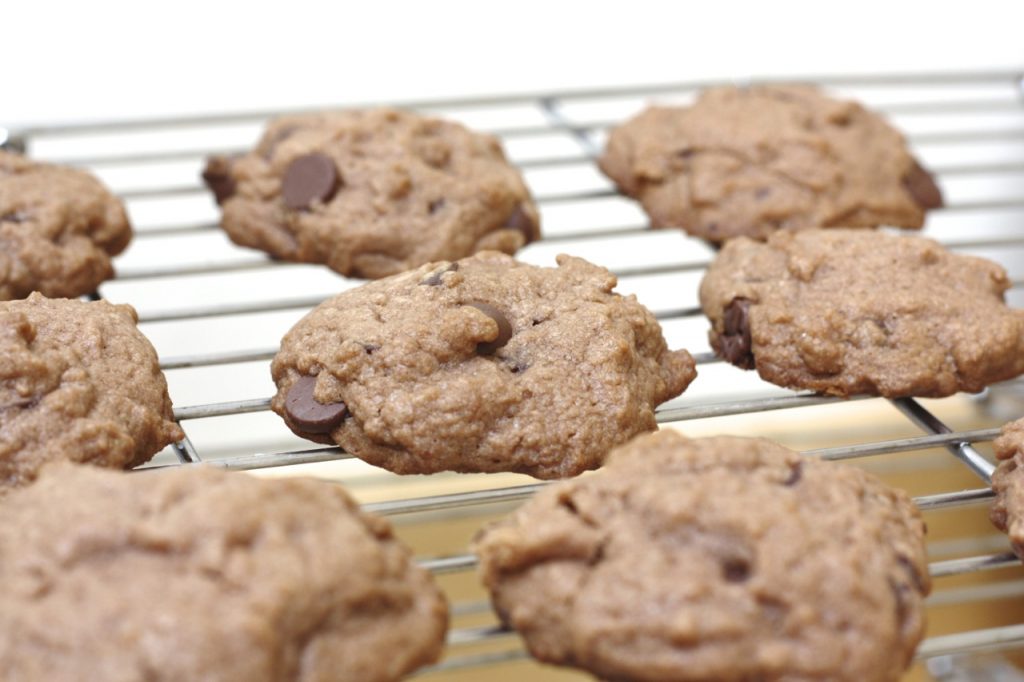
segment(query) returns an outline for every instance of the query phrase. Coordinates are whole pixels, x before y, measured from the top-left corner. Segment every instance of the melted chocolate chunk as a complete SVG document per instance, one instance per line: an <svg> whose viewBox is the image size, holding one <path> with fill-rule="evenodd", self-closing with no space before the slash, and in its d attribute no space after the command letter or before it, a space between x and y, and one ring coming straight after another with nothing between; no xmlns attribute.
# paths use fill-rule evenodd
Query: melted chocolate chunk
<svg viewBox="0 0 1024 682"><path fill-rule="evenodd" d="M749 562L741 558L730 558L722 563L722 574L724 579L729 582L736 583L744 582L750 578L750 567Z"/></svg>
<svg viewBox="0 0 1024 682"><path fill-rule="evenodd" d="M913 166L902 182L917 204L925 209L941 208L944 204L941 190L935 182L933 176L915 161Z"/></svg>
<svg viewBox="0 0 1024 682"><path fill-rule="evenodd" d="M755 365L754 358L751 352L752 346L751 332L749 325L749 309L751 304L750 300L738 297L732 300L725 310L724 319L724 333L718 336L718 352L726 361L745 369L752 369Z"/></svg>
<svg viewBox="0 0 1024 682"><path fill-rule="evenodd" d="M312 153L296 158L287 168L282 183L282 196L287 207L294 210L307 209L315 202L326 202L334 195L340 183L338 172L333 160L322 153Z"/></svg>
<svg viewBox="0 0 1024 682"><path fill-rule="evenodd" d="M291 423L300 430L312 434L327 434L340 424L348 414L346 405L342 402L325 404L318 402L314 396L316 381L316 376L303 376L291 386L285 400L285 410Z"/></svg>
<svg viewBox="0 0 1024 682"><path fill-rule="evenodd" d="M511 325L507 318L495 307L485 303L474 302L467 305L475 308L494 320L497 325L498 333L496 337L491 341L478 343L477 348L477 353L481 355L492 355L500 348L507 344L513 335L513 330Z"/></svg>
<svg viewBox="0 0 1024 682"><path fill-rule="evenodd" d="M237 185L230 173L232 158L223 156L215 156L209 158L206 166L202 174L202 178L207 186L213 193L218 204L222 204L236 193Z"/></svg>

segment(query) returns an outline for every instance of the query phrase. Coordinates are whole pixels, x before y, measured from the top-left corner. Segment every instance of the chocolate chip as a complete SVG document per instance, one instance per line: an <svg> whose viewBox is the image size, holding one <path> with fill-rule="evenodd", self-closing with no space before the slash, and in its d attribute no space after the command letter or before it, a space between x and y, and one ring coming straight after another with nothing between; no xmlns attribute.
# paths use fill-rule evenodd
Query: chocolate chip
<svg viewBox="0 0 1024 682"><path fill-rule="evenodd" d="M783 481L783 485L789 487L793 486L802 479L803 469L803 462L798 460L790 469L790 472L787 478Z"/></svg>
<svg viewBox="0 0 1024 682"><path fill-rule="evenodd" d="M524 210L521 204L515 208L515 209L504 222L502 227L506 229L511 229L518 230L523 233L526 238L526 244L536 239L537 227L535 223Z"/></svg>
<svg viewBox="0 0 1024 682"><path fill-rule="evenodd" d="M430 275L419 283L422 286L439 286L442 282L442 275L448 272L456 272L459 268L459 264L453 262L446 267Z"/></svg>
<svg viewBox="0 0 1024 682"><path fill-rule="evenodd" d="M770 195L772 190L770 187L764 187L758 188L755 192L755 198L759 200L764 199Z"/></svg>
<svg viewBox="0 0 1024 682"><path fill-rule="evenodd" d="M752 346L752 341L749 323L749 309L752 302L748 299L738 297L733 299L724 311L724 333L717 337L717 350L722 357L729 362L742 368L749 369L754 368L754 359L751 352Z"/></svg>
<svg viewBox="0 0 1024 682"><path fill-rule="evenodd" d="M935 182L933 176L915 161L908 174L904 177L903 184L920 208L929 209L941 208L944 204L941 191Z"/></svg>
<svg viewBox="0 0 1024 682"><path fill-rule="evenodd" d="M440 198L430 202L428 205L428 212L431 214L435 214L444 206L446 202L444 198Z"/></svg>
<svg viewBox="0 0 1024 682"><path fill-rule="evenodd" d="M380 344L367 343L363 343L362 346L367 355L373 355L373 353L381 348Z"/></svg>
<svg viewBox="0 0 1024 682"><path fill-rule="evenodd" d="M492 355L500 348L507 344L513 334L513 330L511 325L507 318L496 308L486 303L481 303L475 302L467 304L475 308L495 321L498 331L496 338L491 341L478 343L476 351L481 355Z"/></svg>
<svg viewBox="0 0 1024 682"><path fill-rule="evenodd" d="M232 159L224 156L213 156L208 159L207 164L202 174L202 178L207 186L213 193L217 203L221 204L235 194L237 187L236 183L230 172Z"/></svg>
<svg viewBox="0 0 1024 682"><path fill-rule="evenodd" d="M294 210L307 209L316 201L326 202L333 196L339 184L339 178L336 166L331 158L321 153L312 153L296 158L287 168L282 183L282 194L287 207Z"/></svg>
<svg viewBox="0 0 1024 682"><path fill-rule="evenodd" d="M722 562L722 575L726 581L734 583L744 582L750 578L750 566L748 562L741 558L732 558Z"/></svg>
<svg viewBox="0 0 1024 682"><path fill-rule="evenodd" d="M324 404L317 401L314 396L314 391L317 381L315 376L303 376L296 381L288 391L285 401L285 409L290 422L300 430L313 434L327 434L340 424L347 415L347 406L342 402Z"/></svg>
<svg viewBox="0 0 1024 682"><path fill-rule="evenodd" d="M687 159L693 156L696 152L695 148L690 147L686 147L675 151L675 156L683 159Z"/></svg>

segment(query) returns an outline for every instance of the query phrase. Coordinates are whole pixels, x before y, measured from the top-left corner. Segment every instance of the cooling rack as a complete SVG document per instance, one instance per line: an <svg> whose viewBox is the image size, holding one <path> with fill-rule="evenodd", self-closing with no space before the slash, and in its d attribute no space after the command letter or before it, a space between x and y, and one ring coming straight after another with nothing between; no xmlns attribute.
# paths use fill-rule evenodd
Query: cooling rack
<svg viewBox="0 0 1024 682"><path fill-rule="evenodd" d="M447 475L400 478L367 466L335 447L313 446L292 436L268 408L272 385L267 367L281 335L307 310L335 292L358 284L319 267L282 263L230 244L217 227L218 211L198 179L207 154L240 152L252 144L266 119L286 110L0 128L0 144L42 159L88 167L125 199L137 231L132 247L117 261L118 277L92 296L136 305L142 328L157 347L186 438L154 459L151 468L201 463L273 475L303 473L344 482L371 511L393 517L398 529L419 552L421 563L440 577L453 603L454 624L445 661L419 675L488 674L488 680L526 656L515 637L497 625L473 576L476 560L465 550L465 538L486 519L498 517L545 484L514 475ZM993 467L985 451L1002 421L1024 414L1023 382L1009 382L972 399L962 396L936 401L833 398L781 390L717 361L707 346L706 323L696 302L697 283L713 254L707 246L674 230L650 230L636 205L618 194L594 167L608 128L651 102L686 103L713 81L397 103L405 107L456 119L500 137L511 159L522 168L541 208L545 237L519 254L524 260L550 266L556 252L572 253L609 267L620 279L619 291L636 294L660 319L670 345L693 351L701 375L684 395L657 410L658 423L690 433L729 431L776 437L814 456L864 464L912 490L933 531L931 574L936 578L935 609L996 600L1014 619L990 627L980 619L957 616L919 648L919 660L1024 646L1024 573L1003 538L982 522ZM960 252L980 254L1001 262L1011 274L1010 303L1024 305L1024 76L1018 71L814 77L791 79L817 83L883 112L906 133L917 155L934 171L947 198L947 207L931 215L926 233ZM942 526L964 524L966 531L946 534Z"/></svg>

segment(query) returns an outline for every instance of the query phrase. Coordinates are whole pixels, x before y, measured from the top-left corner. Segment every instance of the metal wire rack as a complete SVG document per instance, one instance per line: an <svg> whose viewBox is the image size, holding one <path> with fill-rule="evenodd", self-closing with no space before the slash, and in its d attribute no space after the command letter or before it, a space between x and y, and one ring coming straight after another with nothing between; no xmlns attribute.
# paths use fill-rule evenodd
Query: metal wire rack
<svg viewBox="0 0 1024 682"><path fill-rule="evenodd" d="M90 167L127 201L137 231L133 248L118 262L118 277L95 295L138 306L141 326L158 348L187 438L154 460L151 466L176 466L204 462L235 470L283 469L297 465L359 463L338 448L302 445L267 411L271 389L267 368L277 340L297 317L339 289L357 285L313 267L277 262L227 243L217 226L217 212L197 177L206 154L241 151L252 142L264 120L285 111L0 128L0 143L43 159ZM626 291L636 292L662 322L671 345L692 349L702 374L683 397L657 410L660 424L691 424L731 416L751 419L764 413L827 405L847 409L859 403L885 403L882 399L850 400L783 391L722 364L708 351L703 319L696 303L696 283L713 255L707 246L676 231L650 231L642 214L593 169L607 129L652 100L686 102L711 81L405 103L400 105L455 118L500 136L514 161L524 169L541 209L546 237L520 254L527 260L549 265L552 253L564 250L610 266ZM1024 303L1024 74L1015 71L803 78L867 102L893 119L942 184L949 205L930 219L927 233L959 251L981 253L1002 262L1012 274L1011 303ZM975 447L997 436L996 419L981 412L970 428L953 428L934 413L941 410L910 398L890 403L920 433L878 440L862 427L854 440L806 449L807 454L833 460L893 458L897 454L944 448L973 476L974 483L915 497L925 514L987 502L993 464ZM368 510L402 519L416 516L439 521L499 513L545 484L514 479L463 476L453 490L421 494L421 481L406 484L366 466L328 472L363 492L380 485L389 493L364 505ZM468 621L449 632L449 657L421 675L501 664L526 658L516 641L490 618L486 601L479 597L453 600L453 614ZM918 650L920 660L979 650L1024 647L1024 624L1007 624L930 637ZM1024 594L1024 577L1004 540L984 551L932 561L931 572L936 579L1006 569L1018 572L998 589L1010 596ZM476 559L463 550L423 557L422 564L441 576L471 573ZM960 397L957 401L957 415L978 410ZM1014 395L1020 381L1000 389ZM722 381L701 381L706 373ZM260 421L238 421L249 414Z"/></svg>

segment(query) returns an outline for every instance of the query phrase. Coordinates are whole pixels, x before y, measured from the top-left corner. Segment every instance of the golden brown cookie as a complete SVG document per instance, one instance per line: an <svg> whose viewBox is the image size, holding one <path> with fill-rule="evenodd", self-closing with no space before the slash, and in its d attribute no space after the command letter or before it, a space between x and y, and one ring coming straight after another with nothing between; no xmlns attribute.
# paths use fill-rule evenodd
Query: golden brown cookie
<svg viewBox="0 0 1024 682"><path fill-rule="evenodd" d="M601 472L544 488L506 520L484 530L475 543L485 583L502 620L521 634L532 654L542 661L586 669L601 679L640 682L732 680L785 680L789 682L895 682L909 663L924 629L924 599L930 588L924 541L924 524L909 498L860 469L803 457L771 441L728 437L689 440L672 431L639 437L614 451Z"/></svg>
<svg viewBox="0 0 1024 682"><path fill-rule="evenodd" d="M700 288L700 302L712 325L709 340L720 356L743 368L755 368L763 379L784 386L842 396L856 395L943 397L959 391L975 391L1024 372L1024 311L1007 308L1003 297L1010 284L1004 269L989 260L951 253L930 239L851 229L831 229L775 233L765 244L741 237L726 244L708 269Z"/></svg>
<svg viewBox="0 0 1024 682"><path fill-rule="evenodd" d="M32 482L41 466L52 461L70 461L124 469L143 463L167 445L184 437L174 419L166 382L153 347L136 327L136 315L131 306L63 299L47 299L35 293L26 300L0 302L0 491Z"/></svg>
<svg viewBox="0 0 1024 682"><path fill-rule="evenodd" d="M35 485L10 493L0 504L0 666L6 680L137 682L350 682L391 682L439 657L448 620L445 601L429 574L412 563L410 552L395 539L387 521L364 514L338 485L299 479L262 479L200 467L130 474L64 464L47 470Z"/></svg>
<svg viewBox="0 0 1024 682"><path fill-rule="evenodd" d="M255 151L236 157L213 157L203 176L223 208L222 226L235 243L261 249L280 259L325 264L341 274L371 278L391 275L432 261L457 259L487 248L511 253L540 236L538 212L519 172L506 161L498 140L491 136L472 132L459 124L389 109L295 115L272 121Z"/></svg>
<svg viewBox="0 0 1024 682"><path fill-rule="evenodd" d="M692 234L718 243L740 235L762 239L778 229L839 226L852 227L894 226L920 228L926 210L942 206L941 192L929 174L911 156L901 135L881 118L855 102L832 100L812 87L791 85L709 89L690 107L652 107L612 131L599 165L624 193L641 201L654 227L680 227Z"/></svg>
<svg viewBox="0 0 1024 682"><path fill-rule="evenodd" d="M567 477L600 465L609 449L638 433L655 429L655 406L681 393L695 376L694 361L686 351L668 351L655 317L634 298L612 293L617 280L606 270L577 258L559 256L557 269L524 265L501 253L485 252L453 263L442 262L351 289L321 304L287 333L271 368L278 391L271 406L298 435L320 442L338 444L359 458L399 473L427 473L441 471L517 471L545 478Z"/></svg>
<svg viewBox="0 0 1024 682"><path fill-rule="evenodd" d="M31 161L20 155L0 150L0 300L21 299L36 290L50 297L75 297L93 292L101 282L114 276L110 258L123 251L133 235L123 205L93 176L81 170Z"/></svg>

